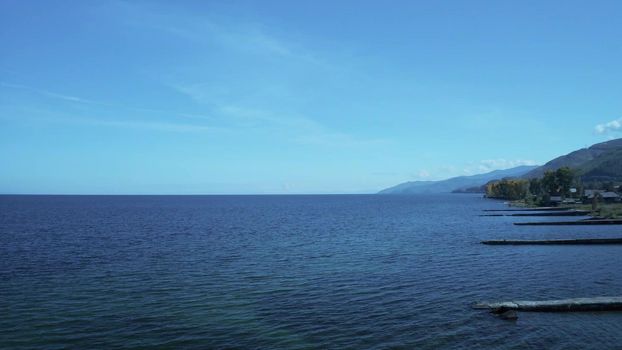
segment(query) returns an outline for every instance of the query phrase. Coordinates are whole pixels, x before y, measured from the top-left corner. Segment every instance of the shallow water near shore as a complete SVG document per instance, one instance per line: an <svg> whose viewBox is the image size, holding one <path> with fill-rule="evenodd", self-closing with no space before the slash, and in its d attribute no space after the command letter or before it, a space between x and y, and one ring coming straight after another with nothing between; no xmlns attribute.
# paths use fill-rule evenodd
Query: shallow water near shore
<svg viewBox="0 0 622 350"><path fill-rule="evenodd" d="M603 238L622 236L620 226L513 226L512 222L557 220L553 218L479 217L483 209L502 209L502 202L482 199L479 195L446 195L404 196L354 195L310 196L0 196L0 348L235 348L492 348L509 349L536 348L565 349L622 347L622 313L519 313L518 322L504 321L469 306L480 300L545 299L622 295L621 246L485 246L478 242L488 239L526 239Z"/></svg>

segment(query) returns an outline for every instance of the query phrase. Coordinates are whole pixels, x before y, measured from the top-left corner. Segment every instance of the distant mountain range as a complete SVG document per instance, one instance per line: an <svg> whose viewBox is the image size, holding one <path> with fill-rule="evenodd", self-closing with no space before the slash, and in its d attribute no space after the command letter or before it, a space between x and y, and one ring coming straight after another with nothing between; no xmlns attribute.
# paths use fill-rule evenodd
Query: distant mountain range
<svg viewBox="0 0 622 350"><path fill-rule="evenodd" d="M595 181L622 181L622 138L596 144L588 148L581 149L556 158L533 170L524 175L523 178L535 178L540 177L548 170L554 170L566 166L574 169L584 182Z"/></svg>
<svg viewBox="0 0 622 350"><path fill-rule="evenodd" d="M490 181L511 177L520 177L539 167L536 166L520 166L514 168L502 170L496 170L488 173L469 176L461 176L439 181L418 181L406 182L380 191L379 194L423 194L459 192L470 192L472 188L481 186Z"/></svg>
<svg viewBox="0 0 622 350"><path fill-rule="evenodd" d="M439 181L417 181L407 182L382 190L379 194L411 194L434 193L465 192L477 192L482 191L485 184L491 181L506 178L522 178L526 179L542 177L547 170L555 170L561 167L571 167L584 182L595 182L622 181L622 138L596 144L586 148L580 149L554 159L541 166L524 166L503 170L498 170L483 174L468 176L461 176Z"/></svg>

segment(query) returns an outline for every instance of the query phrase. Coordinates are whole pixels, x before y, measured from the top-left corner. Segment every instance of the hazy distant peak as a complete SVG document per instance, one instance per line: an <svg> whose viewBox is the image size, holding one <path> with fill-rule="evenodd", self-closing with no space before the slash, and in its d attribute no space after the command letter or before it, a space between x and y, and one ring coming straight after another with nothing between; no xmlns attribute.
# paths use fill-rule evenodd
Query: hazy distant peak
<svg viewBox="0 0 622 350"><path fill-rule="evenodd" d="M413 181L402 183L392 187L380 191L379 194L409 194L432 193L449 193L456 190L472 187L481 186L490 181L510 177L520 177L539 166L530 166L524 165L508 169L496 170L486 173L468 176L460 176L438 181Z"/></svg>

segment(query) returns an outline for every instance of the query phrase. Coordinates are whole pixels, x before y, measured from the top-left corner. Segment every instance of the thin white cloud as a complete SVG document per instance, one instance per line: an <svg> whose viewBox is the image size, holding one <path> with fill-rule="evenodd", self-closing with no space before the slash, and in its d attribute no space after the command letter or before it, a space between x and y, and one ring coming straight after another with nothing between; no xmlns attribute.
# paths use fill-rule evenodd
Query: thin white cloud
<svg viewBox="0 0 622 350"><path fill-rule="evenodd" d="M121 13L125 15L123 19L125 24L168 33L190 42L194 45L204 45L215 44L225 48L248 54L286 58L313 64L323 64L316 56L298 44L273 34L266 26L256 22L245 21L239 18L227 21L217 20L208 15L202 14L173 12L166 6L149 5L134 3L117 3L115 13Z"/></svg>
<svg viewBox="0 0 622 350"><path fill-rule="evenodd" d="M224 103L232 94L230 90L221 85L211 84L196 83L192 84L170 84L170 87L179 93L186 96L199 103L210 105L217 104L219 105Z"/></svg>
<svg viewBox="0 0 622 350"><path fill-rule="evenodd" d="M92 104L100 106L117 108L132 113L138 112L152 114L162 114L187 119L215 121L220 118L221 123L228 124L228 127L215 127L198 124L163 121L102 119L94 118L56 118L40 120L114 127L142 129L173 132L198 132L232 130L262 130L276 134L282 135L291 142L300 144L330 147L360 147L386 144L388 140L377 138L361 138L327 128L311 118L295 115L285 115L269 111L229 104L219 105L214 108L214 113L221 117L200 114L180 113L150 108L130 107L91 100L24 85L5 82L0 82L0 86L7 88L25 90L66 102ZM226 100L217 96L211 88L202 89L200 84L189 88L178 87L179 92L186 94L198 102L203 104L207 101L221 102ZM210 99L213 93L217 98Z"/></svg>
<svg viewBox="0 0 622 350"><path fill-rule="evenodd" d="M503 159L486 159L480 161L467 163L460 166L446 165L435 167L431 169L421 169L415 172L406 175L405 181L436 181L461 176L467 176L487 173L496 170L508 169L524 165L537 165L537 162L532 160L518 159L511 160Z"/></svg>
<svg viewBox="0 0 622 350"><path fill-rule="evenodd" d="M107 119L100 118L82 117L54 116L56 117L34 117L29 119L36 122L57 123L103 127L108 127L128 129L153 130L158 131L180 133L190 133L221 132L226 130L226 129L197 124L167 122L163 121L129 120Z"/></svg>
<svg viewBox="0 0 622 350"><path fill-rule="evenodd" d="M16 84L0 81L0 86L7 88L25 90L49 97L66 101L73 102L92 104L101 104L101 103L91 100L81 98L74 96L48 91L49 90L40 89L29 86L18 84Z"/></svg>
<svg viewBox="0 0 622 350"><path fill-rule="evenodd" d="M193 133L214 131L218 129L207 126L183 123L177 123L154 121L119 120L84 119L75 119L74 121L78 123L89 124L99 126L103 126L123 128L145 129L152 130L170 132Z"/></svg>
<svg viewBox="0 0 622 350"><path fill-rule="evenodd" d="M602 135L607 134L611 132L617 132L622 131L622 118L616 120L610 121L606 123L599 124L595 126L595 132Z"/></svg>
<svg viewBox="0 0 622 350"><path fill-rule="evenodd" d="M219 107L218 111L225 116L232 118L237 125L242 127L263 128L270 130L278 130L292 141L301 144L331 147L360 147L387 144L388 140L377 138L362 138L338 131L332 130L312 119L307 117L295 115L282 115L274 112L263 110L246 108L240 106L228 105Z"/></svg>
<svg viewBox="0 0 622 350"><path fill-rule="evenodd" d="M310 131L324 129L321 125L313 120L308 118L291 115L284 116L265 110L249 108L233 105L225 105L217 108L218 112L242 126L259 127L263 126L268 127L277 127L288 128L292 130L303 130Z"/></svg>
<svg viewBox="0 0 622 350"><path fill-rule="evenodd" d="M100 106L101 107L107 107L116 108L128 111L155 114L166 115L174 117L180 117L190 119L213 120L214 118L201 114L183 113L167 110L150 108L136 107L86 99L79 97L59 93L48 90L25 85L0 81L0 86L11 89L25 90L33 93L66 102Z"/></svg>
<svg viewBox="0 0 622 350"><path fill-rule="evenodd" d="M429 179L431 177L431 173L429 171L425 170L421 170L416 174L416 178L419 179Z"/></svg>
<svg viewBox="0 0 622 350"><path fill-rule="evenodd" d="M213 112L221 116L235 127L240 128L251 128L255 130L265 130L270 131L274 134L282 135L292 141L299 144L333 147L359 147L388 144L390 140L379 138L366 138L356 137L350 134L330 129L313 119L296 113L277 112L255 108L251 108L237 104L230 103L233 99L228 89L223 86L216 86L209 84L196 83L184 85L182 84L172 85L179 93L186 95L199 104L212 106Z"/></svg>
<svg viewBox="0 0 622 350"><path fill-rule="evenodd" d="M501 158L497 159L487 159L474 163L469 163L464 167L463 172L466 175L472 175L482 173L491 172L489 171L508 169L520 166L524 166L528 165L530 166L537 165L537 161L526 159L506 159Z"/></svg>
<svg viewBox="0 0 622 350"><path fill-rule="evenodd" d="M390 140L382 139L376 139L358 138L348 134L338 132L334 132L326 130L318 130L293 138L293 140L299 144L303 144L328 147L346 147L350 148L379 146L388 144Z"/></svg>

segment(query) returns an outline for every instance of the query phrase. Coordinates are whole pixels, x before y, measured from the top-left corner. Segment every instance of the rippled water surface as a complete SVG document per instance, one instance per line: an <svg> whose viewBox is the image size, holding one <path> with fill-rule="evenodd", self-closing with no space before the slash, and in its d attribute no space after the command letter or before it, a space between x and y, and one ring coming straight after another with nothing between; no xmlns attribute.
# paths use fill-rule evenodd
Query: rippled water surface
<svg viewBox="0 0 622 350"><path fill-rule="evenodd" d="M479 217L482 209L501 208L503 204L473 195L397 196L0 196L0 347L5 348L257 348L490 348L513 349L532 348L571 349L622 347L622 313L521 313L518 322L504 321L469 306L479 300L538 299L622 295L622 246L485 246L478 243L481 239L607 237L622 236L620 226L582 227L528 227L511 225L515 221L526 221L540 218Z"/></svg>

